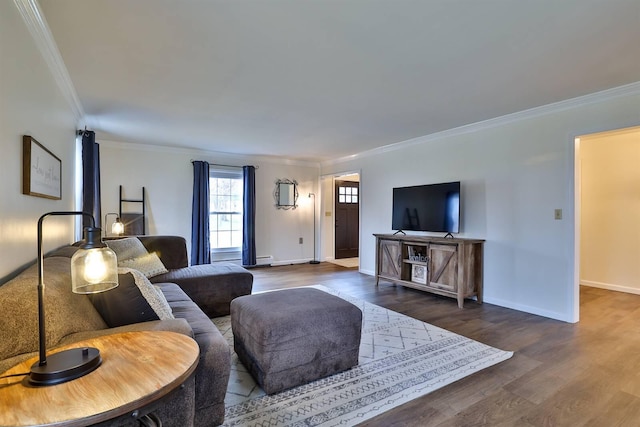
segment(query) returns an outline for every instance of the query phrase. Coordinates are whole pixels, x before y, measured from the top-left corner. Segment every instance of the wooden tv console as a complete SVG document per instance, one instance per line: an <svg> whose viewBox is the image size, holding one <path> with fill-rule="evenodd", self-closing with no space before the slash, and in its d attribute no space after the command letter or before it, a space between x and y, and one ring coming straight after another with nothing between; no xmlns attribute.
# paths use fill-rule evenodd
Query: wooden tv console
<svg viewBox="0 0 640 427"><path fill-rule="evenodd" d="M376 287L381 279L405 286L457 299L459 308L463 308L464 299L475 296L478 303L482 303L483 275L483 248L484 240L476 239L448 238L394 234L374 234L377 240L376 253Z"/></svg>

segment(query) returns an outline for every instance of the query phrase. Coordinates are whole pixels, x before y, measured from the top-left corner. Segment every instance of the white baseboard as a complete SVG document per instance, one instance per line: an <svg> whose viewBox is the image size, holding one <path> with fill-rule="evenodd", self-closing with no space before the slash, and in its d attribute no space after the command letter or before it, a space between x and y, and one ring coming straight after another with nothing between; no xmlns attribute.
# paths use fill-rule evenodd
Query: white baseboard
<svg viewBox="0 0 640 427"><path fill-rule="evenodd" d="M491 304L532 314L553 319L562 321L570 323L575 323L572 319L568 318L565 313L561 313L529 306L523 304L515 303L496 298L486 297L483 298L483 302Z"/></svg>
<svg viewBox="0 0 640 427"><path fill-rule="evenodd" d="M599 282L585 280L581 280L579 284L586 286L604 289L613 291L622 292L640 295L640 288L637 288L626 286L617 285Z"/></svg>
<svg viewBox="0 0 640 427"><path fill-rule="evenodd" d="M312 259L313 258L310 258L306 259L301 259L287 260L275 262L272 263L273 266L278 266L296 264L302 264L309 263Z"/></svg>
<svg viewBox="0 0 640 427"><path fill-rule="evenodd" d="M256 256L256 265L259 266L271 265L273 261L273 255L266 255L264 256ZM232 257L230 258L224 258L212 259L211 263L220 262L230 262L235 264L242 265L242 258Z"/></svg>

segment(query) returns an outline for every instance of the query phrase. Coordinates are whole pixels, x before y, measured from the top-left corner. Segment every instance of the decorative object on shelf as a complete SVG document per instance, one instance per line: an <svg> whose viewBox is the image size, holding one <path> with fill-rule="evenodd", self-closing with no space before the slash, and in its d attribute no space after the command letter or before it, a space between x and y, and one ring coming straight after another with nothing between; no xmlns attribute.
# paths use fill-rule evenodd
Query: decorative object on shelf
<svg viewBox="0 0 640 427"><path fill-rule="evenodd" d="M105 216L105 222L104 226L107 227L107 218L111 215L115 215L116 217L115 221L112 223L111 228L111 234L114 235L119 236L123 234L124 230L124 225L121 221L118 213L107 213ZM108 234L105 229L105 236L108 237Z"/></svg>
<svg viewBox="0 0 640 427"><path fill-rule="evenodd" d="M313 223L314 227L313 236L313 242L314 256L312 261L310 261L310 264L319 264L320 262L316 257L316 197L315 193L309 193L308 197L313 197Z"/></svg>
<svg viewBox="0 0 640 427"><path fill-rule="evenodd" d="M279 209L297 209L298 191L297 186L298 184L296 180L282 179L277 179L274 193L274 197L276 202L275 206Z"/></svg>
<svg viewBox="0 0 640 427"><path fill-rule="evenodd" d="M62 185L61 178L62 172L60 159L29 135L23 135L23 194L57 200L62 199Z"/></svg>
<svg viewBox="0 0 640 427"><path fill-rule="evenodd" d="M414 264L413 266L412 264L412 270L411 281L422 284L426 284L427 282L427 266L418 264Z"/></svg>
<svg viewBox="0 0 640 427"><path fill-rule="evenodd" d="M49 216L80 216L84 215L90 218L92 226L84 229L84 242L71 258L71 272L72 292L80 294L88 294L102 292L118 287L117 262L116 254L101 241L101 229L95 227L95 220L93 216L84 212L49 212L39 218L37 231L38 255L38 314L39 336L39 361L32 365L29 377L29 383L34 386L47 386L63 383L83 376L97 369L102 362L99 350L91 347L74 348L54 353L47 360L46 349L45 314L44 297L43 237L42 232L44 219Z"/></svg>
<svg viewBox="0 0 640 427"><path fill-rule="evenodd" d="M408 246L408 257L409 261L414 261L427 263L430 260L420 251L416 251L414 247L415 246Z"/></svg>

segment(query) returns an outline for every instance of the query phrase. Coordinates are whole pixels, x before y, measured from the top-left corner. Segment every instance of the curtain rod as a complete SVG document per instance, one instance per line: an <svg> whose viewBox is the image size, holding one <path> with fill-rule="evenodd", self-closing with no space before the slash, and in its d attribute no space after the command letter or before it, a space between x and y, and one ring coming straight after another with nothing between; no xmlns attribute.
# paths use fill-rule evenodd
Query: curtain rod
<svg viewBox="0 0 640 427"><path fill-rule="evenodd" d="M218 166L236 168L241 168L244 166L229 165L223 164L219 164L208 162L207 162L209 165L214 166ZM259 166L254 166L255 170L256 169L259 169ZM196 161L192 159L190 163L194 163ZM253 166L254 165L247 165L249 166Z"/></svg>

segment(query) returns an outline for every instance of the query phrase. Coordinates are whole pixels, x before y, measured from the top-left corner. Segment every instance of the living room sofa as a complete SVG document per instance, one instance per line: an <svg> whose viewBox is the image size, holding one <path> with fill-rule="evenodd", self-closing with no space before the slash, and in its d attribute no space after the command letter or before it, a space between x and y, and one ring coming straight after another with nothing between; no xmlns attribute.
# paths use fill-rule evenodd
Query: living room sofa
<svg viewBox="0 0 640 427"><path fill-rule="evenodd" d="M229 313L229 303L236 296L250 294L253 280L251 273L240 266L227 264L188 267L185 239L174 236L139 236L149 252L156 253L169 272L150 278L162 293L172 312L172 318L111 326L89 296L72 293L70 283L70 257L78 248L72 245L60 248L47 255L44 262L47 345L48 352L58 346L89 338L127 331L172 331L191 336L199 344L200 354L198 365L194 373L181 387L158 402L141 409L140 415L153 411L165 426L210 426L222 424L224 417L224 400L230 373L230 346L209 318ZM37 266L33 265L0 287L0 373L29 358L37 355L38 337ZM138 425L136 421L128 414L105 425ZM132 275L119 274L120 288L124 290ZM188 294L195 296L205 306L206 314ZM119 310L126 314L127 308L119 305ZM97 295L108 295L111 290Z"/></svg>

